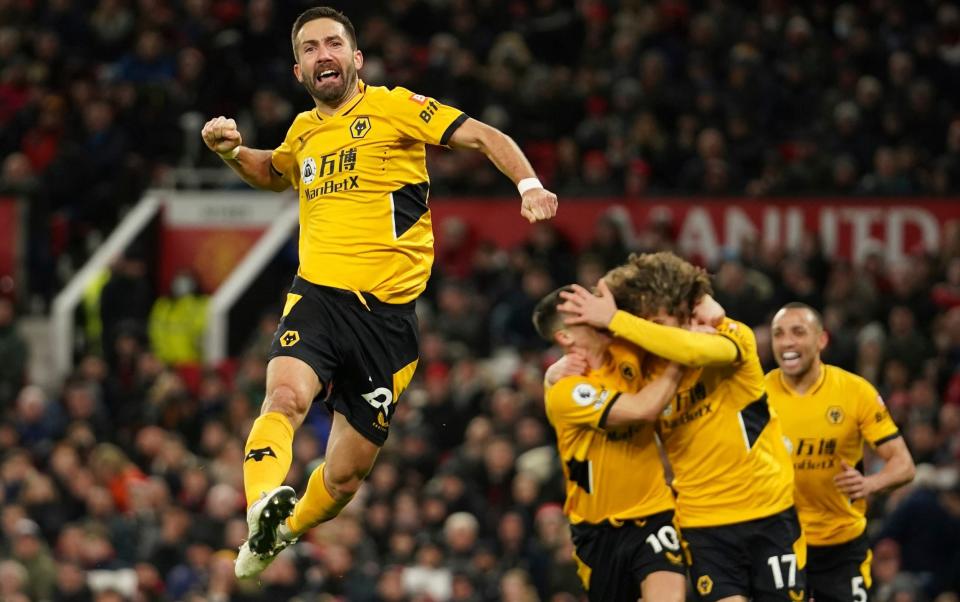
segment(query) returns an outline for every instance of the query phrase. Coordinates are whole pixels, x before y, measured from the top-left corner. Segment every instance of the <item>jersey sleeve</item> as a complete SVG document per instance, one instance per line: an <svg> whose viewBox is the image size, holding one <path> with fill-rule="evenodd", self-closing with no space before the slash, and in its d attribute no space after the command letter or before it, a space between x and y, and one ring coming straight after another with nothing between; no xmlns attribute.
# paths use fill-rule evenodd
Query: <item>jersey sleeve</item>
<svg viewBox="0 0 960 602"><path fill-rule="evenodd" d="M855 382L854 393L856 397L857 409L857 417L859 429L863 436L874 448L901 435L898 428L892 419L879 393L870 383L865 380L858 378Z"/></svg>
<svg viewBox="0 0 960 602"><path fill-rule="evenodd" d="M676 327L658 324L630 314L622 310L617 310L609 325L609 330L615 335L642 347L651 353L687 366L700 366L733 362L739 349L735 350L725 339L713 334L695 332Z"/></svg>
<svg viewBox="0 0 960 602"><path fill-rule="evenodd" d="M756 354L756 341L755 336L751 329L743 323L727 318L725 318L717 328L717 334L724 337L735 344L737 351L737 362L743 361L746 358Z"/></svg>
<svg viewBox="0 0 960 602"><path fill-rule="evenodd" d="M293 127L291 126L284 141L275 149L272 151L271 160L271 170L288 182L295 189L299 189L299 179L296 173L297 168L295 155L290 141L293 136Z"/></svg>
<svg viewBox="0 0 960 602"><path fill-rule="evenodd" d="M392 89L389 98L390 118L397 130L404 136L411 139L435 145L447 145L454 131L468 119L467 115L458 109L441 103L432 98L421 95L401 87Z"/></svg>
<svg viewBox="0 0 960 602"><path fill-rule="evenodd" d="M622 392L609 390L597 380L582 376L564 377L548 390L546 399L548 415L555 425L587 426L601 429L605 428L607 416Z"/></svg>

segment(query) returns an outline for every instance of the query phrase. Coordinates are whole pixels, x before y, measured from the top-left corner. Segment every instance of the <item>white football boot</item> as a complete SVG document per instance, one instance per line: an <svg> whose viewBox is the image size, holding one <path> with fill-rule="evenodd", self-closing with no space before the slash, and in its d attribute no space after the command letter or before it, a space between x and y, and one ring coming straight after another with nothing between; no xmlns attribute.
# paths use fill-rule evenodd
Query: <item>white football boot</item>
<svg viewBox="0 0 960 602"><path fill-rule="evenodd" d="M286 518L290 516L297 501L295 490L288 486L282 486L262 494L261 498L250 507L247 512L248 538L241 546L235 564L235 575L241 579L253 577L260 574L280 552L297 541L285 526Z"/></svg>

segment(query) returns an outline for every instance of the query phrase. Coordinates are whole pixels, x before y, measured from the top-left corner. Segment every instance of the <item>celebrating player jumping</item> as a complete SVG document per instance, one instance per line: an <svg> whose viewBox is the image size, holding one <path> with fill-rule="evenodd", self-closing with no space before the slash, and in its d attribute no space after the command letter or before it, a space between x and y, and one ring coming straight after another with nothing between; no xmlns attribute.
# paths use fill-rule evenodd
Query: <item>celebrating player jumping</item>
<svg viewBox="0 0 960 602"><path fill-rule="evenodd" d="M418 363L417 321L413 303L425 287L433 260L433 239L428 201L429 181L425 163L425 144L480 150L519 187L522 216L532 222L552 218L557 208L556 196L542 187L526 158L511 138L451 107L405 89L368 86L357 75L364 62L353 26L346 16L330 7L317 7L300 14L293 26L294 75L314 99L315 109L298 114L282 144L272 151L246 148L234 120L220 117L208 121L201 132L205 142L250 186L277 191L293 187L300 197L300 265L274 338L267 370L266 397L246 443L244 467L249 533L235 565L238 577L258 575L280 551L311 527L337 515L358 490L385 440L397 400L409 383ZM324 461L311 476L302 499L297 503L293 489L282 485L291 464L293 434L320 393L335 414Z"/></svg>

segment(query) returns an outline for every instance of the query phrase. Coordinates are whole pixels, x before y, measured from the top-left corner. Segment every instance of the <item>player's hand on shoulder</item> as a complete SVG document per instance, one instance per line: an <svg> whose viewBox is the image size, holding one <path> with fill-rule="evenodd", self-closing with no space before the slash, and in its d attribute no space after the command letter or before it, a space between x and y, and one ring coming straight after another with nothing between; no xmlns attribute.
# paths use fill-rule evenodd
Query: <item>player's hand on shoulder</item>
<svg viewBox="0 0 960 602"><path fill-rule="evenodd" d="M560 380L568 376L575 376L587 374L588 364L586 358L578 353L570 353L563 356L556 362L549 366L544 375L544 384L549 387L555 384Z"/></svg>
<svg viewBox="0 0 960 602"><path fill-rule="evenodd" d="M210 150L219 154L229 153L242 144L242 138L234 119L229 119L223 116L218 116L208 121L202 128L201 135L205 143Z"/></svg>
<svg viewBox="0 0 960 602"><path fill-rule="evenodd" d="M558 204L557 195L544 188L535 188L524 192L522 198L521 215L531 223L550 219L556 215Z"/></svg>
<svg viewBox="0 0 960 602"><path fill-rule="evenodd" d="M693 308L692 317L692 321L697 324L709 325L714 327L719 326L726 316L724 308L709 294L702 297Z"/></svg>

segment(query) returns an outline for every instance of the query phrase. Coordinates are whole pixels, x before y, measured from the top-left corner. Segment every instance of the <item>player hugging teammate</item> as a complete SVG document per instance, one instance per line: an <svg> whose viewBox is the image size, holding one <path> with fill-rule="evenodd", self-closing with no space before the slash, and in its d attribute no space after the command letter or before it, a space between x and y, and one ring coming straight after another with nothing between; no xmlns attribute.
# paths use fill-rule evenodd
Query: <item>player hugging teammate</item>
<svg viewBox="0 0 960 602"><path fill-rule="evenodd" d="M863 501L863 495L909 481L913 465L874 390L854 397L872 402L849 401L850 427L838 435L840 459L827 477L831 490L818 497L800 478L797 500L804 530L794 500L794 470L792 457L806 450L784 442L811 436L809 424L802 435L794 435L794 416L819 412L800 403L783 409L783 387L775 387L777 403L768 400L767 387L782 376L763 374L753 333L744 323L727 318L711 298L707 273L670 253L636 255L601 279L595 294L575 285L550 293L538 307L533 318L542 335L562 346L567 355L547 372L545 401L548 417L557 432L559 452L567 481L567 514L572 524L581 577L591 600L635 600L641 590L645 601L682 599L684 586L668 582L679 591L648 588L649 581L664 583L653 570L683 553L697 598L706 602L748 599L802 601L808 596L806 531L815 535L818 544L842 544L837 547L815 548L816 599L866 602L869 585L869 555L863 537ZM672 528L657 530L648 513L658 509L637 504L664 485L662 468L651 458L656 455L654 432L665 450L673 475L677 532ZM806 351L804 386L788 380L801 394L825 380L849 382L858 392L865 383L840 375L835 368L807 372L823 346ZM882 472L867 478L851 466L861 458L864 435L888 462ZM624 468L624 456L606 450L629 440L633 461ZM607 483L603 477L617 470L626 474L631 487ZM774 406L791 417L790 439L786 438ZM804 342L795 334L779 348L791 347L789 359ZM797 308L789 307L777 315L783 330L790 318ZM824 521L843 532L823 539ZM652 526L631 538L631 524ZM595 552L596 540L609 544L602 556ZM815 337L818 319L807 325Z"/></svg>

